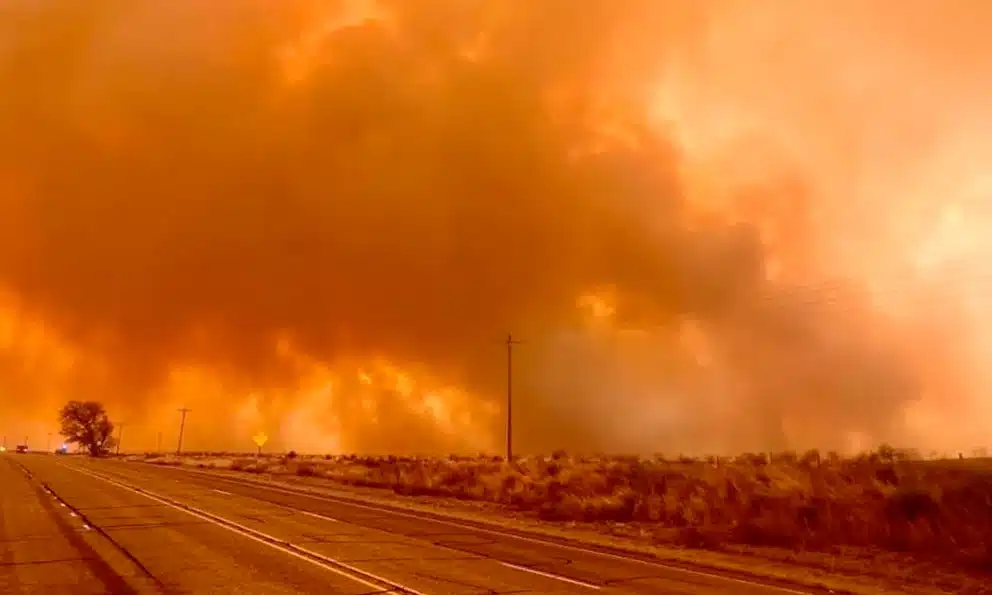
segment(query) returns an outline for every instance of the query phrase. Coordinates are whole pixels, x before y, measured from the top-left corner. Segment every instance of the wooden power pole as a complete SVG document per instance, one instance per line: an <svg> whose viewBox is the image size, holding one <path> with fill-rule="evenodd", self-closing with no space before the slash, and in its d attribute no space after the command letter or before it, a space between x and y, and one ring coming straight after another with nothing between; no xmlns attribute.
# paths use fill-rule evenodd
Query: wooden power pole
<svg viewBox="0 0 992 595"><path fill-rule="evenodd" d="M181 414L181 422L178 440L177 452L177 456L181 455L182 444L184 431L185 421L187 414L193 410L184 407L178 410Z"/></svg>
<svg viewBox="0 0 992 595"><path fill-rule="evenodd" d="M513 346L522 343L513 338L512 334L508 334L506 339L507 357L507 378L506 401L506 436L505 440L506 454L507 463L513 460L512 425L513 418L512 413L512 374L513 370L512 365Z"/></svg>
<svg viewBox="0 0 992 595"><path fill-rule="evenodd" d="M116 446L116 455L119 455L120 453L121 444L123 439L123 432L125 424L124 422L119 422L118 425L119 431L118 438Z"/></svg>

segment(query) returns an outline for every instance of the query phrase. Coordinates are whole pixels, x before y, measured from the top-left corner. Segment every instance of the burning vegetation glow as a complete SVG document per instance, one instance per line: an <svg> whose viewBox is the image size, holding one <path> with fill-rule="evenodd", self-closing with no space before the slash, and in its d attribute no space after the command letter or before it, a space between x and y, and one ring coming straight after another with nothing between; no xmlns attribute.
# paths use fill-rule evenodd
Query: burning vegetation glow
<svg viewBox="0 0 992 595"><path fill-rule="evenodd" d="M272 437L266 448L308 451L473 452L500 449L505 361L500 339L510 330L524 340L514 365L520 449L713 452L810 447L844 450L886 441L926 449L967 449L987 443L992 426L990 379L992 217L988 102L992 89L988 2L584 0L543 0L318 1L14 0L0 6L0 428L12 436L52 432L57 407L70 398L98 399L129 426L124 449L154 449L159 433L174 441L180 406L191 408L185 443L189 449L247 449L260 430Z"/></svg>

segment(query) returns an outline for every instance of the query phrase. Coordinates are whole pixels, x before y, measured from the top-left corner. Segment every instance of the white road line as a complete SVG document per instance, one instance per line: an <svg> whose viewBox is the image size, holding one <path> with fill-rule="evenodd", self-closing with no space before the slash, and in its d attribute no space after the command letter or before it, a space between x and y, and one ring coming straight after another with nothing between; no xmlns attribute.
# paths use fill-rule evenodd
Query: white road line
<svg viewBox="0 0 992 595"><path fill-rule="evenodd" d="M427 595L374 574L354 567L329 557L255 530L225 518L185 505L181 505L142 489L136 488L92 472L65 465L65 467L141 495L147 498L211 523L285 553L373 589L379 593L399 592L414 595ZM383 585L393 587L388 591L382 591Z"/></svg>
<svg viewBox="0 0 992 595"><path fill-rule="evenodd" d="M266 505L311 517L335 523L339 523L343 522L338 519L318 513L304 510L262 499L253 498L252 496L244 496L242 497L252 498ZM210 488L211 491L226 495L233 495L232 493L214 488Z"/></svg>
<svg viewBox="0 0 992 595"><path fill-rule="evenodd" d="M324 515L304 510L295 509L291 507L279 505L279 506L310 517L333 522L336 523L340 523L341 521L337 519Z"/></svg>
<svg viewBox="0 0 992 595"><path fill-rule="evenodd" d="M575 585L591 589L600 590L601 586L570 578L555 574L542 571L527 567L505 562L501 562L502 565L510 568L561 581Z"/></svg>
<svg viewBox="0 0 992 595"><path fill-rule="evenodd" d="M601 586L555 574L497 560L503 566L555 580L591 589L600 590ZM276 503L265 500L258 500L272 506L319 519L336 523L340 523L343 521L322 514L291 507L286 505ZM211 487L212 491L226 493ZM308 552L310 551L303 548L298 548ZM250 531L254 531L254 529L245 528Z"/></svg>
<svg viewBox="0 0 992 595"><path fill-rule="evenodd" d="M89 530L92 528L89 525L85 524L82 525L82 526L84 530Z"/></svg>
<svg viewBox="0 0 992 595"><path fill-rule="evenodd" d="M78 515L74 512L71 512L69 513L71 517L75 517Z"/></svg>
<svg viewBox="0 0 992 595"><path fill-rule="evenodd" d="M243 485L255 485L274 491L305 497L326 503L337 503L364 509L418 520L431 522L471 531L583 553L682 573L772 590L793 595L810 595L810 591L803 591L766 583L689 569L667 564L663 560L655 562L557 542L550 540L504 532L442 519L405 512L382 506L369 505L350 501L345 498L338 498L332 495L326 496L295 490L285 489L262 482L242 481L236 478L228 478L198 471L184 469L183 471L234 482Z"/></svg>

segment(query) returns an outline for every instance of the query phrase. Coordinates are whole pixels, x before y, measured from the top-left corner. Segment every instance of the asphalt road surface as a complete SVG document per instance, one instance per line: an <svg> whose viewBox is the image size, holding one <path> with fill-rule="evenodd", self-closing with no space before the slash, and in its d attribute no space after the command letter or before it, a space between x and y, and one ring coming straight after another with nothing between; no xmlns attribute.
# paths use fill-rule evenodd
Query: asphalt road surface
<svg viewBox="0 0 992 595"><path fill-rule="evenodd" d="M696 572L407 513L393 511L226 478L147 465L38 454L7 454L0 456L0 593L88 594L93 593L299 593L332 594L410 593L416 595L546 594L781 595L803 591Z"/></svg>

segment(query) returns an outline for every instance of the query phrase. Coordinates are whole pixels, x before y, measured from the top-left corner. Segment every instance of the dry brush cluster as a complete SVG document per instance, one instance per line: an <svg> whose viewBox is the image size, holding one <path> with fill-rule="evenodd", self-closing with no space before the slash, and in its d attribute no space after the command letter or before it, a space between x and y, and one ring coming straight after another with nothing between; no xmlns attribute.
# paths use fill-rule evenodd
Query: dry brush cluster
<svg viewBox="0 0 992 595"><path fill-rule="evenodd" d="M885 450L851 459L817 454L745 455L732 459L605 457L572 458L561 452L547 457L523 458L509 464L497 457L456 457L442 458L331 456L238 457L224 465L240 471L321 477L350 485L391 489L398 494L448 497L494 503L550 521L638 524L652 533L657 542L709 548L730 544L828 551L851 546L910 553L992 572L992 462L980 459L931 461L909 460L897 452ZM224 453L203 453L217 458Z"/></svg>

